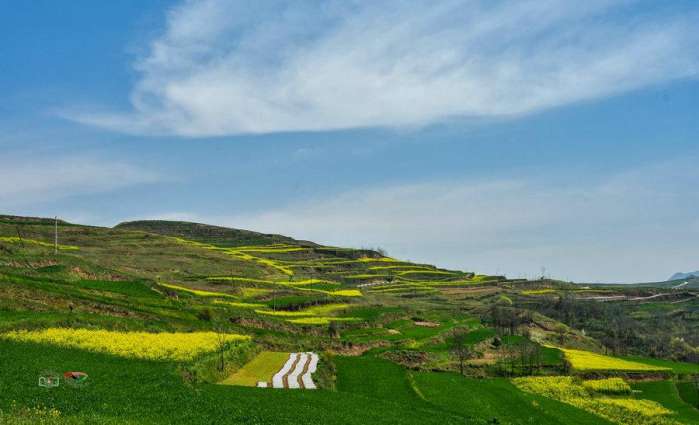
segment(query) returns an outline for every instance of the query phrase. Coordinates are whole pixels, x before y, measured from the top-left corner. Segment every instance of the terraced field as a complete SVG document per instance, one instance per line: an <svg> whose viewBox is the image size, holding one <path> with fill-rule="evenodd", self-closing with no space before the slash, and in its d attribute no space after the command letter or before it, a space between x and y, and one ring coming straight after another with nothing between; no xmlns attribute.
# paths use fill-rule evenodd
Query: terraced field
<svg viewBox="0 0 699 425"><path fill-rule="evenodd" d="M0 424L198 424L221 423L292 424L464 424L629 424L641 417L639 424L696 423L694 376L699 374L698 365L640 355L609 356L602 342L551 317L520 307L532 302L558 303L571 292L591 293L567 283L512 280L403 261L372 250L323 246L282 236L189 223L153 221L125 223L110 229L58 222L60 244L54 254L52 220L0 216L0 371ZM44 374L61 376L68 371L85 373L85 384L43 388L36 384ZM683 302L683 317L692 317L691 302Z"/></svg>

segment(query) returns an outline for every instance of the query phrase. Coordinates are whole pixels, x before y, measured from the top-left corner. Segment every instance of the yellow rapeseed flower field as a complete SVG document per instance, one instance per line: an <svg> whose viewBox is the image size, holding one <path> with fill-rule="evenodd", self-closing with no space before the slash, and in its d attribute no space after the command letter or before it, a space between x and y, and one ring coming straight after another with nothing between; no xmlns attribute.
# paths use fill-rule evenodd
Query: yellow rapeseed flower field
<svg viewBox="0 0 699 425"><path fill-rule="evenodd" d="M251 309L259 309L264 307L264 304L256 303L238 302L232 301L214 300L213 303L215 304L224 305L236 308Z"/></svg>
<svg viewBox="0 0 699 425"><path fill-rule="evenodd" d="M526 377L513 379L513 383L519 388L524 391L552 398L590 412L616 423L624 425L680 425L672 417L673 412L667 409L655 401L603 396L592 394L586 389L585 383L581 383L577 378L567 376L559 377Z"/></svg>
<svg viewBox="0 0 699 425"><path fill-rule="evenodd" d="M31 244L45 247L50 248L54 248L54 244L37 240L15 237L0 237L0 242L17 243L27 243ZM66 245L58 244L58 250L79 250L79 247L70 245Z"/></svg>
<svg viewBox="0 0 699 425"><path fill-rule="evenodd" d="M322 316L334 313L343 310L353 307L349 304L324 304L326 305L315 306L300 310L295 311L273 310L267 310L261 309L255 310L256 313L274 316L285 317L295 317L318 316Z"/></svg>
<svg viewBox="0 0 699 425"><path fill-rule="evenodd" d="M520 293L523 295L540 295L545 294L554 293L557 291L556 290L549 288L544 288L542 289L528 290L524 290Z"/></svg>
<svg viewBox="0 0 699 425"><path fill-rule="evenodd" d="M360 318L350 317L303 317L299 318L294 318L286 320L291 323L302 325L327 325L333 322L349 322L360 321Z"/></svg>
<svg viewBox="0 0 699 425"><path fill-rule="evenodd" d="M46 330L28 331L16 331L0 334L0 338L18 341L56 345L71 348L76 348L101 353L106 353L122 357L155 360L189 361L202 354L217 350L220 342L231 343L245 341L250 337L234 334L218 334L213 332L173 333L126 332L102 330L59 328L51 328Z"/></svg>
<svg viewBox="0 0 699 425"><path fill-rule="evenodd" d="M356 289L342 289L344 290L330 291L323 291L331 295L335 296L354 297L361 297L362 295L361 291Z"/></svg>
<svg viewBox="0 0 699 425"><path fill-rule="evenodd" d="M636 362L625 360L587 351L571 349L559 348L564 353L566 358L571 364L574 369L582 371L589 370L608 370L631 371L655 371L668 370L668 368L658 366L654 366Z"/></svg>
<svg viewBox="0 0 699 425"><path fill-rule="evenodd" d="M233 298L237 298L230 294L223 293L219 292L200 290L191 288L188 288L172 284L163 283L159 283L159 285L167 288L182 292L188 293L199 296L206 297L214 297Z"/></svg>
<svg viewBox="0 0 699 425"><path fill-rule="evenodd" d="M614 394L629 394L633 390L622 378L614 377L604 379L586 380L582 382L583 387L592 393L597 392L597 393Z"/></svg>

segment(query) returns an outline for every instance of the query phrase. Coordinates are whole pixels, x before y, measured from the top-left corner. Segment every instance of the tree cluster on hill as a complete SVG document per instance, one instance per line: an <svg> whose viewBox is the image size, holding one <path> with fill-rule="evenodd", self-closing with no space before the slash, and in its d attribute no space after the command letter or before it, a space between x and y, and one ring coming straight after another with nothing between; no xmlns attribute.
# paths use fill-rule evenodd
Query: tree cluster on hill
<svg viewBox="0 0 699 425"><path fill-rule="evenodd" d="M533 314L530 310L518 309L496 304L489 310L489 317L485 320L489 321L499 335L517 335L521 327L533 323Z"/></svg>
<svg viewBox="0 0 699 425"><path fill-rule="evenodd" d="M552 303L551 299L529 300L519 306L534 310L542 314L562 322L571 327L584 331L587 335L597 339L616 355L637 354L690 362L699 362L699 336L686 322L699 319L697 312L680 308L669 312L663 309L644 309L642 319L633 318L639 304L602 302L578 299L574 294L565 294Z"/></svg>

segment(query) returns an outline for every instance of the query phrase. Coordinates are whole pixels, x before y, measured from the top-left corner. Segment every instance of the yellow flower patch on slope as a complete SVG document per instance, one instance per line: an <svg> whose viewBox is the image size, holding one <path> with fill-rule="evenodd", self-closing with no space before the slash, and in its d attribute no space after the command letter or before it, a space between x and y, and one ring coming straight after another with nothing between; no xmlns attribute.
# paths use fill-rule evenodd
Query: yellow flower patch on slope
<svg viewBox="0 0 699 425"><path fill-rule="evenodd" d="M559 348L564 353L566 358L571 364L573 369L581 371L598 370L640 371L661 371L670 369L659 366L655 366L612 357L592 352L572 349Z"/></svg>
<svg viewBox="0 0 699 425"><path fill-rule="evenodd" d="M237 298L230 294L223 293L219 292L200 290L174 285L173 284L159 283L159 285L167 288L179 291L188 293L199 296L206 297L220 297Z"/></svg>
<svg viewBox="0 0 699 425"><path fill-rule="evenodd" d="M317 306L295 311L273 310L256 310L256 313L274 316L285 317L319 316L330 314L338 311L347 309L352 306L349 304L327 304L323 305Z"/></svg>
<svg viewBox="0 0 699 425"><path fill-rule="evenodd" d="M13 243L26 243L40 246L50 248L54 248L55 244L37 240L15 237L0 237L0 241L4 242ZM79 247L70 245L64 245L58 244L58 250L79 250Z"/></svg>
<svg viewBox="0 0 699 425"><path fill-rule="evenodd" d="M680 425L672 418L673 412L654 401L641 399L600 396L590 392L573 377L567 376L560 377L534 377L516 378L512 381L520 390L548 397L590 412L616 423L624 425Z"/></svg>
<svg viewBox="0 0 699 425"><path fill-rule="evenodd" d="M155 360L189 361L202 354L217 350L220 342L231 343L245 341L250 337L234 334L217 334L213 332L174 333L125 332L101 330L58 328L51 328L37 331L14 331L0 335L0 338L16 341L48 344L114 355L122 357Z"/></svg>

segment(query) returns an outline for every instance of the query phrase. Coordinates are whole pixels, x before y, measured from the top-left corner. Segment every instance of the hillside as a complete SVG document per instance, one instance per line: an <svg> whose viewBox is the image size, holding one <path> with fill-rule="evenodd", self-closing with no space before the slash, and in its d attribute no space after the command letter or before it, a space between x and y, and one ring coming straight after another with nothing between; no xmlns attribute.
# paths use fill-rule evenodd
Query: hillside
<svg viewBox="0 0 699 425"><path fill-rule="evenodd" d="M696 288L592 286L552 280L515 280L403 261L374 250L331 247L278 235L185 222L133 221L108 228L58 222L58 247L54 247L55 222L51 219L0 216L0 365L5 376L0 381L0 423L189 424L228 423L287 424L443 423L640 424L699 423L694 377L699 375L699 292ZM62 380L59 386L37 386L53 375ZM655 388L676 390L674 399ZM629 384L644 390L632 393ZM657 387L639 382L658 382Z"/></svg>
<svg viewBox="0 0 699 425"><path fill-rule="evenodd" d="M695 278L699 278L699 271L695 271L693 272L679 272L672 275L668 280L670 281L688 279Z"/></svg>

